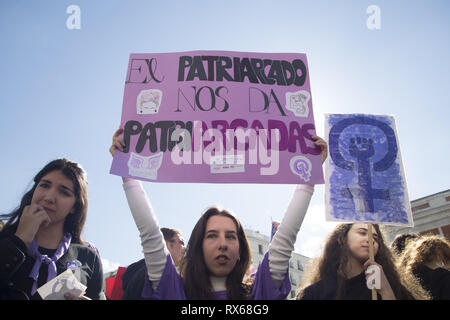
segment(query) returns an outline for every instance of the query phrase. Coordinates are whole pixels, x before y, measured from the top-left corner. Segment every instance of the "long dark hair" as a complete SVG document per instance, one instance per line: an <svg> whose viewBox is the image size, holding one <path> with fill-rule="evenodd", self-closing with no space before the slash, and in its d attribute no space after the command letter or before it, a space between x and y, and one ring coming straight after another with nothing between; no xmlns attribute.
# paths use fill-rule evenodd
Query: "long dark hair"
<svg viewBox="0 0 450 320"><path fill-rule="evenodd" d="M197 299L201 300L208 299L213 299L213 289L210 281L209 272L204 261L203 248L203 243L207 222L210 217L218 215L232 219L236 226L239 243L240 257L233 269L227 277L226 283L228 299L237 300L245 299L249 296L251 288L251 283L244 283L244 278L250 265L251 257L251 253L249 245L244 229L236 216L229 211L220 209L216 207L211 207L203 214L195 226L191 234L186 250L186 254L181 263L181 274L185 281L185 292L188 299Z"/></svg>
<svg viewBox="0 0 450 320"><path fill-rule="evenodd" d="M346 290L345 283L347 279L346 268L350 251L347 242L347 235L353 224L339 224L331 233L326 241L322 255L315 264L315 266L307 282L302 284L302 289L297 297L302 298L305 288L309 285L324 279L331 275L337 276L338 283L336 297L338 299L344 299ZM401 282L400 277L398 273L390 250L385 243L382 233L378 224L373 224L378 236L378 251L374 258L377 263L381 265L389 283L397 299L412 299L412 295Z"/></svg>
<svg viewBox="0 0 450 320"><path fill-rule="evenodd" d="M0 215L0 218L4 220L8 220L1 231L15 233L25 206L30 205L35 190L41 179L50 172L59 171L64 174L64 176L71 180L73 184L75 197L74 212L68 215L65 220L63 231L64 233L69 232L72 236L72 242L82 244L84 243L81 237L81 233L83 229L86 220L88 203L87 190L88 184L87 175L84 169L77 163L64 158L51 161L39 171L33 179L34 183L31 189L25 193L21 200L19 207L9 214L4 214Z"/></svg>

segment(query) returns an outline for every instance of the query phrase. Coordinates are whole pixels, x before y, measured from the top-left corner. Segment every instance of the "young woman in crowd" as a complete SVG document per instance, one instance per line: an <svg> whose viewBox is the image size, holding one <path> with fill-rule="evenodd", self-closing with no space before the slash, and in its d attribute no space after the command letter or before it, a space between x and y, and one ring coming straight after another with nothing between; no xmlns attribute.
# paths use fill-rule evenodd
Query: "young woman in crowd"
<svg viewBox="0 0 450 320"><path fill-rule="evenodd" d="M103 299L104 295L102 291L103 277L102 266L99 254L92 246L84 242L81 236L87 213L87 177L85 172L79 164L65 159L57 159L49 163L36 174L32 188L22 197L19 207L11 213L1 215L2 220L8 220L0 232L0 295L2 299L41 299L37 289L69 268L74 271L77 280L87 287L86 292L80 299ZM78 299L69 294L66 299Z"/></svg>
<svg viewBox="0 0 450 320"><path fill-rule="evenodd" d="M160 231L157 219L145 192L139 181L123 177L125 191L132 215L139 230L148 274L143 293L145 298L161 299L284 299L291 290L288 274L289 262L296 238L314 190L314 185L297 185L283 218L264 258L253 277L246 277L246 273L250 265L251 255L246 235L240 221L232 212L216 207L209 208L201 217L194 227L186 249L186 254L181 264L180 276L177 272ZM113 137L113 143L110 149L112 156L116 150L123 151L124 143L121 137L122 129L118 129ZM320 148L323 162L327 155L327 144L322 138L314 137L315 145Z"/></svg>
<svg viewBox="0 0 450 320"><path fill-rule="evenodd" d="M367 288L368 266L375 265L380 269L380 287L377 291L378 299L388 300L401 299L422 299L427 297L421 292L410 292L402 283L396 268L394 260L389 249L386 245L378 224L372 224L374 255L375 261L369 260L368 223L355 223L351 224L339 224L329 235L324 247L321 257L313 261L311 270L302 281L302 288L297 298L307 300L318 300L322 299L331 300L336 299L361 300L371 300L371 290Z"/></svg>

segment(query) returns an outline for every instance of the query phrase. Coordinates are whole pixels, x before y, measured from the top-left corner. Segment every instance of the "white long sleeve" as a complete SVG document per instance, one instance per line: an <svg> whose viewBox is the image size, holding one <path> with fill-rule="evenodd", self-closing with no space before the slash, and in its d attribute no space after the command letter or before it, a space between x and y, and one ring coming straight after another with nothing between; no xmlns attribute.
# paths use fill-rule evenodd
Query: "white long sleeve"
<svg viewBox="0 0 450 320"><path fill-rule="evenodd" d="M269 246L269 266L271 276L277 286L280 287L285 277L289 267L289 263L296 239L307 210L314 191L314 185L298 185L295 189L293 195L282 220Z"/></svg>
<svg viewBox="0 0 450 320"><path fill-rule="evenodd" d="M124 183L123 185L129 206L135 222L140 234L141 242L150 281L151 280L153 289L156 289L157 285L158 285L165 267L167 256L169 252L167 248L156 217L154 213L149 200L139 180L131 180Z"/></svg>

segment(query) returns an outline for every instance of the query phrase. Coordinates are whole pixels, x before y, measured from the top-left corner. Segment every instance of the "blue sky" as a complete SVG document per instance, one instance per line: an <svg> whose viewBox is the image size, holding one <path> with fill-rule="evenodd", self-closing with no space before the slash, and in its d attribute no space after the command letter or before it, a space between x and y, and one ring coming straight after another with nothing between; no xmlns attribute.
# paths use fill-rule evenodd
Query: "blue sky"
<svg viewBox="0 0 450 320"><path fill-rule="evenodd" d="M97 246L106 262L126 265L142 257L138 233L128 208L119 177L110 175L111 158L108 151L112 135L120 121L125 77L130 53L174 52L196 50L215 50L306 53L308 58L313 104L317 133L323 136L324 113L359 113L392 114L395 118L410 199L417 199L449 188L450 172L447 162L450 152L448 147L450 107L450 2L445 0L413 1L348 0L330 1L260 1L141 1L97 0L45 1L1 0L0 5L0 62L1 104L0 131L4 146L0 163L2 182L0 197L0 212L10 212L16 207L35 173L53 158L65 157L80 162L87 171L89 179L89 209L84 238ZM144 186L148 193L161 225L179 228L187 239L200 214L210 205L219 204L236 212L245 226L269 235L271 218L280 220L291 196L294 185L265 185L169 184L144 182ZM296 243L297 251L310 256L316 255L323 239L333 225L324 221L324 185L318 185ZM81 30L70 30L66 27L67 9L72 4L80 7ZM370 16L365 10L371 5L378 5L381 15L381 30L369 30L365 23Z"/></svg>

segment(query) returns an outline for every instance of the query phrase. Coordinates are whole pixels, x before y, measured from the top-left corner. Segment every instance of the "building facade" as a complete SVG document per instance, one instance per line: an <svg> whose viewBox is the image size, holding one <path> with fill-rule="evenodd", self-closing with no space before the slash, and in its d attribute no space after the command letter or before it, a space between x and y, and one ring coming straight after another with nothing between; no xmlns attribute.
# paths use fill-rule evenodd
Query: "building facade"
<svg viewBox="0 0 450 320"><path fill-rule="evenodd" d="M450 189L444 191L418 199L411 202L411 207L413 215L414 227L385 226L387 238L391 243L398 234L407 233L428 234L438 235L447 239L450 240Z"/></svg>
<svg viewBox="0 0 450 320"><path fill-rule="evenodd" d="M270 237L253 230L245 229L246 234L249 242L252 255L252 268L255 272L263 259L264 255L267 251L270 243ZM295 299L300 283L301 278L305 267L309 262L310 258L297 253L293 252L290 260L289 267L289 275L292 288L290 293L287 299Z"/></svg>

